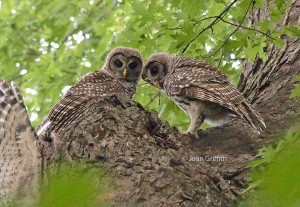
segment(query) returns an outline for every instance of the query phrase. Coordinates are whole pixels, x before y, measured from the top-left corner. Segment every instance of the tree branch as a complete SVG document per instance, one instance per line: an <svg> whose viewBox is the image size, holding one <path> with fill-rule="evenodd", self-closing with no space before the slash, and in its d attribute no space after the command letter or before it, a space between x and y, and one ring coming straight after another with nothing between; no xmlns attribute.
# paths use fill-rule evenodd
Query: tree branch
<svg viewBox="0 0 300 207"><path fill-rule="evenodd" d="M251 6L252 5L253 5L254 0L251 0L250 4L249 4L245 13L242 19L242 20L237 27L226 39L220 47L211 54L205 56L208 57L209 57L214 55L223 48L223 46L227 43L234 33L238 31L239 28L241 28L241 26L243 23L248 13ZM221 16L219 19L222 20Z"/></svg>
<svg viewBox="0 0 300 207"><path fill-rule="evenodd" d="M216 24L220 21L220 17L223 17L229 10L237 1L238 0L235 0L233 1L218 15L213 22L199 32L190 42L186 45L182 51L182 53L185 53L187 49L190 45L191 44L203 33L207 30L211 28L212 26Z"/></svg>
<svg viewBox="0 0 300 207"><path fill-rule="evenodd" d="M222 22L223 21L225 23L241 28L248 30L254 31L264 35L269 38L273 40L275 40L275 38L274 38L268 34L259 30L255 29L256 28L251 28L243 26L240 24L236 24L228 21L222 18L220 18Z"/></svg>
<svg viewBox="0 0 300 207"><path fill-rule="evenodd" d="M148 108L149 105L153 103L156 99L156 98L160 96L161 92L159 90L150 100L147 104L145 104L144 108Z"/></svg>

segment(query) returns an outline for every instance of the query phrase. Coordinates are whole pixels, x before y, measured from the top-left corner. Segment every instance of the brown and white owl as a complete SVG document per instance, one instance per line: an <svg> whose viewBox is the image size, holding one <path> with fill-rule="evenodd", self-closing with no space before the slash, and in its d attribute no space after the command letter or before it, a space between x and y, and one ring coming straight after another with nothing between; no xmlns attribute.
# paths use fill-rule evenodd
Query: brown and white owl
<svg viewBox="0 0 300 207"><path fill-rule="evenodd" d="M96 98L114 95L125 95L131 98L135 93L141 74L143 63L142 57L138 51L132 48L124 47L117 47L110 52L106 58L104 65L101 70L89 73L83 77L72 87L71 87L63 97L54 107L50 112L48 116L37 129L37 134L39 134L47 128L47 131L55 133L59 135L64 131L67 126L69 126L81 117L89 106L91 99Z"/></svg>
<svg viewBox="0 0 300 207"><path fill-rule="evenodd" d="M0 79L0 206L35 206L39 196L39 185L41 170L41 154L37 142L37 137L31 124L21 95L20 95L18 87L12 83L10 88L5 81Z"/></svg>
<svg viewBox="0 0 300 207"><path fill-rule="evenodd" d="M197 135L197 131L205 119L209 123L220 125L224 123L233 117L239 117L245 121L258 132L262 131L265 127L265 123L259 114L254 108L229 81L226 75L222 73L219 69L204 62L166 53L159 53L151 55L144 67L142 74L143 79L156 87L165 91L169 98L187 114L191 117L191 123L186 133Z"/></svg>
<svg viewBox="0 0 300 207"><path fill-rule="evenodd" d="M10 206L15 204L19 206L33 206L38 200L41 170L41 153L37 144L37 136L31 124L21 95L17 86L13 84L9 87L3 80L0 80L0 206ZM80 118L88 107L91 99L96 98L114 95L124 95L131 98L136 90L138 81L140 77L143 63L142 58L139 52L131 48L121 47L117 47L107 56L102 70L89 73L81 79L72 87L67 92L60 102L56 104L44 122L36 131L40 132L46 129L57 134L61 133L67 126L73 123Z"/></svg>

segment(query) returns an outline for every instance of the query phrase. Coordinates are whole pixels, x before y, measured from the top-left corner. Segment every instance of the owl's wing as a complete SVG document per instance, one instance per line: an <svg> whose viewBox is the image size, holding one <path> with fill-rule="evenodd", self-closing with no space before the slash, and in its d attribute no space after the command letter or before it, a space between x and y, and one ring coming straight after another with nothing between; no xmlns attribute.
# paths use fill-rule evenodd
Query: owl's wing
<svg viewBox="0 0 300 207"><path fill-rule="evenodd" d="M193 67L188 67L183 65L180 70L176 69L174 74L172 74L173 78L172 84L168 84L169 86L168 90L170 94L184 96L193 99L198 99L204 101L208 101L216 103L229 109L238 115L254 128L258 131L262 131L265 127L264 121L256 111L251 105L234 86L230 83L225 75L220 71L216 68L205 63L201 62Z"/></svg>
<svg viewBox="0 0 300 207"><path fill-rule="evenodd" d="M205 62L203 62L183 57L175 56L177 57L175 63L174 68L175 66L174 72L170 75L177 78L173 78L174 82L179 82L186 81L190 83L204 82L211 81L215 80L219 82L228 81L227 76L221 71L217 68Z"/></svg>
<svg viewBox="0 0 300 207"><path fill-rule="evenodd" d="M25 106L24 106L22 97L17 86L12 83L11 88L2 80L0 80L0 206L4 206L9 205L9 203L16 199L18 203L22 204L22 206L32 206L37 199L39 188L39 182L41 167L41 156L37 144L37 138L31 125Z"/></svg>
<svg viewBox="0 0 300 207"><path fill-rule="evenodd" d="M91 97L75 95L73 96L66 96L62 98L62 100L57 103L50 112L47 117L37 129L37 133L40 134L43 130L47 129L51 131L55 132L59 134L63 132L66 128L74 123L74 121L78 120L83 116L85 112L88 107L88 102L93 98Z"/></svg>
<svg viewBox="0 0 300 207"><path fill-rule="evenodd" d="M236 94L236 90L229 82L226 75L216 68L204 62L196 61L190 59L182 58L182 60L176 65L176 69L174 71L169 77L166 82L167 90L172 95L181 95L202 100L214 102L226 107L234 111L231 102L239 102L241 97ZM227 105L226 100L228 103L228 98L233 99Z"/></svg>
<svg viewBox="0 0 300 207"><path fill-rule="evenodd" d="M63 132L66 128L66 127L71 125L76 121L80 120L80 119L84 114L89 107L89 103L90 103L92 99L102 97L108 96L119 93L124 92L124 89L121 84L117 82L114 78L101 71L99 73L98 71L89 73L82 78L73 86L68 90L66 94L53 108L50 112L48 116L43 122L37 129L37 134L39 134L46 129L55 132L59 134Z"/></svg>
<svg viewBox="0 0 300 207"><path fill-rule="evenodd" d="M83 95L91 97L102 97L111 95L111 94L124 92L124 87L112 77L101 70L99 71L89 73L84 76L73 86L68 90L65 96Z"/></svg>

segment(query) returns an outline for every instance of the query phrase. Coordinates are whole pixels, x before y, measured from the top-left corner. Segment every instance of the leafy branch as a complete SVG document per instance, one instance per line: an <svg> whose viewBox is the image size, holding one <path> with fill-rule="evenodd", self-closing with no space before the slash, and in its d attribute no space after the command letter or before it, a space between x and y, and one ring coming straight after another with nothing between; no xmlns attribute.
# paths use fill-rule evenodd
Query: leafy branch
<svg viewBox="0 0 300 207"><path fill-rule="evenodd" d="M185 53L188 47L203 33L207 30L209 29L213 29L211 28L220 21L222 20L220 18L224 17L230 9L237 1L238 0L235 0L231 2L218 16L216 16L214 21L206 27L203 29L192 39L191 40L184 48L182 51L182 53Z"/></svg>
<svg viewBox="0 0 300 207"><path fill-rule="evenodd" d="M234 33L238 31L241 27L250 9L251 5L253 5L254 1L255 0L251 0L250 4L249 4L245 13L242 19L242 20L236 28L226 39L220 47L211 54L208 56L212 56L214 55L221 50L226 43L227 43ZM221 18L220 19L221 21Z"/></svg>
<svg viewBox="0 0 300 207"><path fill-rule="evenodd" d="M234 26L244 29L254 31L264 35L269 38L273 40L275 40L275 38L274 38L268 34L259 30L255 29L256 28L251 28L243 26L240 24L236 24L232 22L230 22L224 19L225 18L220 18L221 22L222 20L223 22L231 25Z"/></svg>

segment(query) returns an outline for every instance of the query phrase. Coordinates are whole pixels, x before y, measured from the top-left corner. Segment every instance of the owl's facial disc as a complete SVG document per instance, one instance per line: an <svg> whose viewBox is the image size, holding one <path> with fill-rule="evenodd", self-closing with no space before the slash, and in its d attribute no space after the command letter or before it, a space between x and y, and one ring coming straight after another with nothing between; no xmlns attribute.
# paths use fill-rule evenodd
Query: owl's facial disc
<svg viewBox="0 0 300 207"><path fill-rule="evenodd" d="M122 54L117 54L113 56L110 61L110 68L114 75L115 75L119 78L125 79L127 81L133 81L137 80L140 76L140 73L142 69L142 62L140 58L134 56L128 57Z"/></svg>
<svg viewBox="0 0 300 207"><path fill-rule="evenodd" d="M155 66L150 68L150 73L152 77L154 77L158 76L159 70L159 68ZM154 86L157 88L161 88L160 87L159 79L158 78L152 81Z"/></svg>
<svg viewBox="0 0 300 207"><path fill-rule="evenodd" d="M135 81L140 78L140 74L143 66L142 62L140 58L136 57L133 56L126 60L126 66L124 67L123 74L123 78L128 81Z"/></svg>
<svg viewBox="0 0 300 207"><path fill-rule="evenodd" d="M145 66L146 74L143 75L144 80L155 86L157 88L163 88L163 83L165 78L166 72L165 65L161 63L156 61L151 61L153 62L150 62Z"/></svg>

